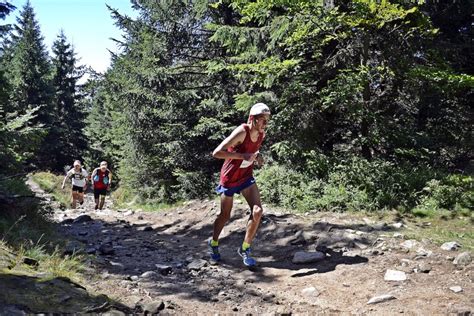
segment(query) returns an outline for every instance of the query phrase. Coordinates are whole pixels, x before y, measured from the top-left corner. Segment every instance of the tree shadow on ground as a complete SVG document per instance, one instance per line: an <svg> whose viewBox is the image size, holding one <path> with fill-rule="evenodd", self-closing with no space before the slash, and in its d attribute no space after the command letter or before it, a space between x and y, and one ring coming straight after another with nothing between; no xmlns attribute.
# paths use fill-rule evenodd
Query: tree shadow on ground
<svg viewBox="0 0 474 316"><path fill-rule="evenodd" d="M156 214L152 230L143 230L147 223L131 224L126 219L113 222L106 222L99 219L87 223L68 225L64 227L68 234L75 235L87 226L88 236L82 239L86 247L99 247L101 243L108 242L114 245L115 254L97 256L95 262L100 270L111 274L122 275L124 279L148 271L157 271L155 264L170 265L172 272L159 274L154 279L139 281L154 289L154 293L176 295L189 299L208 301L216 294L221 286L227 285L237 288L235 284L237 279L246 269L236 251L243 239L248 215L243 208L234 210L220 241L220 247L223 260L218 266L212 266L195 271L190 270L186 267L192 261L202 259L207 260L209 265L206 242L211 237L214 216L202 216L204 212L190 211L181 218L171 211L166 214ZM288 274L293 277L303 277L333 271L339 265L366 264L369 260L361 255L349 256L340 250L341 238L337 239L338 247L326 249L327 258L319 262L310 264L294 264L291 260L295 251L311 249L318 240L318 235L330 235L350 229L365 232L387 231L387 227L376 227L364 224L343 225L325 222L307 223L290 214L279 216L269 214L264 216L255 243L255 257L260 260L259 267L250 274L243 274L254 281L269 283L276 282L278 278L265 270L270 269L289 270ZM293 236L300 231L311 233L309 238L299 240ZM369 248L373 240L361 237L358 241ZM218 285L215 290L209 290L209 283Z"/></svg>

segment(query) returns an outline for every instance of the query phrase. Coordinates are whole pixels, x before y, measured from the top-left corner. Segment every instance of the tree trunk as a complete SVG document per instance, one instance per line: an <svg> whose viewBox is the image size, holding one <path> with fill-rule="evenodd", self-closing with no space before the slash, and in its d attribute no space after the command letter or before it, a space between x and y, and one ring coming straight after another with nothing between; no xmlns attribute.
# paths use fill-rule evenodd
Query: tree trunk
<svg viewBox="0 0 474 316"><path fill-rule="evenodd" d="M361 128L362 144L361 148L363 157L368 160L371 160L372 156L370 145L368 143L369 134L370 128L370 124L367 116L362 117ZM370 87L369 78L367 77L364 82L363 99L363 107L364 115L369 112L370 96ZM363 47L362 62L364 66L369 67L369 39L366 33L363 39Z"/></svg>

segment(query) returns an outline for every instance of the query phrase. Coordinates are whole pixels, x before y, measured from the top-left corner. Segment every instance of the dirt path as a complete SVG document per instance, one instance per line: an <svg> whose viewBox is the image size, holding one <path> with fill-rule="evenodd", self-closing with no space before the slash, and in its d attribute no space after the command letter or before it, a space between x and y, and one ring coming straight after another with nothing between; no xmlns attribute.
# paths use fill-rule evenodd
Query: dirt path
<svg viewBox="0 0 474 316"><path fill-rule="evenodd" d="M144 310L172 313L211 314L219 313L254 314L390 314L468 314L474 312L474 264L454 265L452 260L464 250L446 251L426 240L414 242L404 240L397 223L379 223L366 218L357 219L348 215L319 213L303 216L283 214L268 208L252 248L260 266L252 272L245 268L236 252L243 238L247 214L246 206L241 202L235 205L232 218L225 228L220 241L223 262L218 265L210 265L205 242L210 237L217 208L215 201L191 201L180 207L160 212L135 212L128 210L114 211L109 207L101 211L93 211L93 196L88 194L83 209L65 211L57 209L54 216L64 234L75 240L69 246L90 253L91 270L86 288L106 294L139 311ZM291 263L296 251L314 252L323 250L327 257L317 262L302 264ZM385 281L384 276L388 269L397 270L406 276L406 281ZM367 304L372 297L385 294L393 295L394 299L376 304ZM449 288L457 285L463 290L457 294Z"/></svg>

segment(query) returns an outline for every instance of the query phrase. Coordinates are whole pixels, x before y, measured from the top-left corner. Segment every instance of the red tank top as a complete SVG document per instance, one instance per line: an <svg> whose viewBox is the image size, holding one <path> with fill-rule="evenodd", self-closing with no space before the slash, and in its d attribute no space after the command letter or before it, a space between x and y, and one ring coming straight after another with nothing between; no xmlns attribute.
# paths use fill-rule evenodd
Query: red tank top
<svg viewBox="0 0 474 316"><path fill-rule="evenodd" d="M220 183L223 187L228 188L236 187L242 184L246 181L253 176L253 164L251 164L245 168L240 168L242 163L245 160L239 159L226 159L222 167L220 175ZM252 142L250 135L250 127L246 124L242 124L245 130L246 134L244 141L240 144L236 146L228 148L228 152L245 153L254 153L258 151L260 147L264 137L264 133L260 133L256 142Z"/></svg>
<svg viewBox="0 0 474 316"><path fill-rule="evenodd" d="M107 175L108 178L108 173L107 171L103 172L102 171L101 169L98 169L96 175L97 177L98 175L98 181L95 181L97 179L92 179L92 181L94 181L94 187L97 189L107 189L108 184L106 184L104 183L104 179ZM108 182L108 179L107 180Z"/></svg>

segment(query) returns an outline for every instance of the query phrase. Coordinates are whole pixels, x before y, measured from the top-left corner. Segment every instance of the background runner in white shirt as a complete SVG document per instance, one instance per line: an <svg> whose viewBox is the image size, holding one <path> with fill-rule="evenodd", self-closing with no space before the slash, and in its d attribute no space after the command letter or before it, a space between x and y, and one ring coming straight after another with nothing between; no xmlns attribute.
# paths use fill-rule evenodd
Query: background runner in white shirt
<svg viewBox="0 0 474 316"><path fill-rule="evenodd" d="M76 200L82 205L84 201L84 192L87 188L88 177L88 173L85 169L81 167L81 162L78 160L76 160L72 169L68 171L63 181L62 189L64 189L67 179L71 179L72 183L71 202L71 206L74 210L76 207Z"/></svg>

